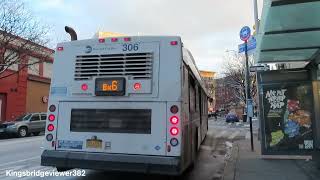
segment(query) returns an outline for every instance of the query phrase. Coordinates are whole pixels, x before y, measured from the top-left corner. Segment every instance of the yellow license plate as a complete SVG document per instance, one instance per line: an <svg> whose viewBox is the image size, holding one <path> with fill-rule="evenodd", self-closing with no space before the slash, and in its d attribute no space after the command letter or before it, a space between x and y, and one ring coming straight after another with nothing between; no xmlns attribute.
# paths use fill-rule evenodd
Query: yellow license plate
<svg viewBox="0 0 320 180"><path fill-rule="evenodd" d="M94 148L101 149L102 147L102 140L87 140L86 147L89 148Z"/></svg>

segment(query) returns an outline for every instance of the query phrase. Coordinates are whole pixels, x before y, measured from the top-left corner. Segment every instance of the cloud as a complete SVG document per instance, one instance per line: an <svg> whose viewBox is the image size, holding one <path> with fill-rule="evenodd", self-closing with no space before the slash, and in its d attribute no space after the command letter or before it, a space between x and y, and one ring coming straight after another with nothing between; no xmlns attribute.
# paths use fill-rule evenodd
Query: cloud
<svg viewBox="0 0 320 180"><path fill-rule="evenodd" d="M228 49L237 50L237 45L241 43L238 36L240 28L245 25L252 26L254 22L252 0L203 0L199 1L191 0L95 0L50 0L44 1L37 0L32 2L39 15L43 17L54 26L54 35L60 37L60 39L68 39L67 35L63 32L63 25L72 25L77 31L80 39L91 38L96 31L100 30L116 32L132 35L180 35L185 45L193 54L199 67L219 71L224 63L223 57ZM260 8L262 4L262 0L259 1Z"/></svg>

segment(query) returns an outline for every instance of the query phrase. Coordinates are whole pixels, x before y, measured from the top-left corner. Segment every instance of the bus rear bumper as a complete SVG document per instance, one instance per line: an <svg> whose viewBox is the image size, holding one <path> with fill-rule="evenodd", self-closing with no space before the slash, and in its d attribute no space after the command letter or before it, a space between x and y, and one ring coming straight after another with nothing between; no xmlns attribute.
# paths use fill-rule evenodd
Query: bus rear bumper
<svg viewBox="0 0 320 180"><path fill-rule="evenodd" d="M85 152L63 151L53 150L44 150L41 156L41 166L51 166L63 168L70 168L93 169L97 170L118 171L136 172L157 174L176 175L180 175L182 172L180 166L180 159L177 157L155 156L139 155L112 154L97 153Z"/></svg>

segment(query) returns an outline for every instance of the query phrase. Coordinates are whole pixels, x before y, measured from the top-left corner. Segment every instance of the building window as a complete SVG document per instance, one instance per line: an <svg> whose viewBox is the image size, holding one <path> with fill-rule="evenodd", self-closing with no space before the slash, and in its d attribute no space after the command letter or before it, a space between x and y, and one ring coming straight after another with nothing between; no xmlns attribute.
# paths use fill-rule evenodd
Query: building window
<svg viewBox="0 0 320 180"><path fill-rule="evenodd" d="M40 60L36 58L32 57L29 57L28 65L29 63L30 65L28 67L28 74L37 75L39 76L39 62Z"/></svg>
<svg viewBox="0 0 320 180"><path fill-rule="evenodd" d="M16 71L18 71L18 65L19 61L18 58L18 54L15 52L10 50L6 50L5 55L4 55L7 62L9 62L5 64L9 64L8 65L12 63L14 63L8 67L8 69Z"/></svg>
<svg viewBox="0 0 320 180"><path fill-rule="evenodd" d="M44 62L43 65L43 76L47 78L51 78L52 74L52 63Z"/></svg>

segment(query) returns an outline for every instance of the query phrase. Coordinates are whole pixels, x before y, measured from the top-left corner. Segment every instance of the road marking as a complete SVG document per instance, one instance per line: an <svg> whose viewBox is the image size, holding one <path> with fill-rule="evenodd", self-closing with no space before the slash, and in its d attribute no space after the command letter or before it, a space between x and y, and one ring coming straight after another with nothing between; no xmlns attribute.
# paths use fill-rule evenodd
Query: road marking
<svg viewBox="0 0 320 180"><path fill-rule="evenodd" d="M250 136L250 132L247 132L245 138L246 139L250 139L251 135Z"/></svg>
<svg viewBox="0 0 320 180"><path fill-rule="evenodd" d="M8 167L0 169L0 175L6 170L14 170L23 169L21 168L25 167L25 165L20 165L16 166Z"/></svg>
<svg viewBox="0 0 320 180"><path fill-rule="evenodd" d="M44 137L38 136L40 137L31 138L33 139L29 138L27 140L25 139L18 140L4 141L0 141L0 144L1 146L14 144L21 143L27 143L36 141L42 139L44 139Z"/></svg>
<svg viewBox="0 0 320 180"><path fill-rule="evenodd" d="M241 133L239 131L235 131L235 132L231 134L228 138L229 139L233 139L239 134Z"/></svg>
<svg viewBox="0 0 320 180"><path fill-rule="evenodd" d="M9 165L18 163L27 161L37 159L39 158L40 160L40 156L35 156L30 158L29 158L16 161L6 163L0 164L0 167Z"/></svg>

